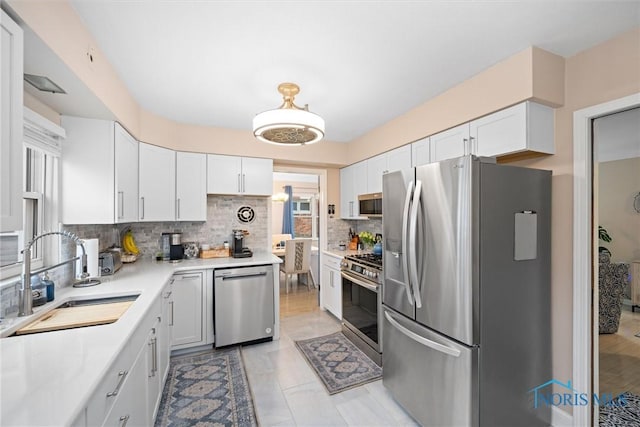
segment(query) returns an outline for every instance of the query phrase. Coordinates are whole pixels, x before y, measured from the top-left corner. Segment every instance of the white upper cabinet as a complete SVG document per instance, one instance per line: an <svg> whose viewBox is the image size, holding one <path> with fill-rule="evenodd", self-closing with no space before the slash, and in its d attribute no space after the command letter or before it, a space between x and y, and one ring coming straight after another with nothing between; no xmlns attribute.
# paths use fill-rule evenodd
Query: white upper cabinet
<svg viewBox="0 0 640 427"><path fill-rule="evenodd" d="M181 221L206 221L207 217L207 192L206 187L207 165L207 154L178 152L176 154L176 220Z"/></svg>
<svg viewBox="0 0 640 427"><path fill-rule="evenodd" d="M367 160L367 193L377 193L382 192L382 175L392 171L408 169L411 165L411 145L405 145L371 158Z"/></svg>
<svg viewBox="0 0 640 427"><path fill-rule="evenodd" d="M61 173L61 208L62 222L66 224L112 224L122 222L133 222L138 220L138 142L118 124L112 121L61 116L61 124L66 132L66 137L62 144Z"/></svg>
<svg viewBox="0 0 640 427"><path fill-rule="evenodd" d="M468 153L469 129L469 123L466 123L431 136L430 137L430 161L435 162L447 159L459 157Z"/></svg>
<svg viewBox="0 0 640 427"><path fill-rule="evenodd" d="M471 152L479 156L499 156L528 151L550 154L554 154L554 113L552 108L532 102L525 102L470 122Z"/></svg>
<svg viewBox="0 0 640 427"><path fill-rule="evenodd" d="M209 154L207 157L207 194L234 194L269 196L272 194L273 180L273 159L265 159Z"/></svg>
<svg viewBox="0 0 640 427"><path fill-rule="evenodd" d="M139 143L139 196L140 200L139 213L139 220L144 222L157 221L171 221L176 219L176 167L175 152L172 150L144 143Z"/></svg>
<svg viewBox="0 0 640 427"><path fill-rule="evenodd" d="M2 178L0 182L0 232L17 231L23 228L22 198L23 194L23 101L23 31L4 11L0 11L1 42L0 75L1 83L0 110L1 114L0 127L1 138L0 145L0 164L2 172Z"/></svg>
<svg viewBox="0 0 640 427"><path fill-rule="evenodd" d="M115 204L116 206L116 222L121 223L130 222L134 222L138 220L138 142L121 126L115 122L115 174L116 196Z"/></svg>
<svg viewBox="0 0 640 427"><path fill-rule="evenodd" d="M411 166L414 167L430 163L430 137L426 137L411 144L411 153L412 159Z"/></svg>
<svg viewBox="0 0 640 427"><path fill-rule="evenodd" d="M384 153L367 160L367 186L366 193L377 193L382 191L382 175L386 173L387 167L387 153Z"/></svg>
<svg viewBox="0 0 640 427"><path fill-rule="evenodd" d="M368 178L367 169L367 161L363 161L344 168L340 169L340 189L341 193L340 216L344 219L353 219L359 217L359 212L358 195L367 193L367 182Z"/></svg>

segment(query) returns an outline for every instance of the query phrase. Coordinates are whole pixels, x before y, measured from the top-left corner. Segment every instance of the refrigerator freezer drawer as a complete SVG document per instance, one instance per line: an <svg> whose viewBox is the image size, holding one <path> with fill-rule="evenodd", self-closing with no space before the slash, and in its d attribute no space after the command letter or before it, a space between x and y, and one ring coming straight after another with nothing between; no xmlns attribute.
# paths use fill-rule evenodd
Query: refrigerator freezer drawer
<svg viewBox="0 0 640 427"><path fill-rule="evenodd" d="M463 346L425 328L385 307L384 312L383 338L385 345L383 356L383 383L390 391L396 400L423 426L477 426L479 421L478 398L478 368L479 348Z"/></svg>

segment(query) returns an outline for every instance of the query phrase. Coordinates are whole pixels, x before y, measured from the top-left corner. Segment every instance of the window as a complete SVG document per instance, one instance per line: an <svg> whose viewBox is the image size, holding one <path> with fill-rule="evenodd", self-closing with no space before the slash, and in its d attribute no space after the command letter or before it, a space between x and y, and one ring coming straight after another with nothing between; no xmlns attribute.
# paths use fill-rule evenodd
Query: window
<svg viewBox="0 0 640 427"><path fill-rule="evenodd" d="M61 149L61 139L64 135L64 130L25 107L23 167L23 225L22 230L0 233L0 278L7 278L21 274L23 257L21 253L26 243L45 230L57 229L58 216L56 207L58 195L58 163ZM31 255L32 263L32 269L43 267L45 263L50 264L57 262L57 254L55 249L56 242L39 240L32 247Z"/></svg>
<svg viewBox="0 0 640 427"><path fill-rule="evenodd" d="M296 215L310 215L311 213L311 204L309 200L296 199L294 198L292 202L293 206L293 214Z"/></svg>

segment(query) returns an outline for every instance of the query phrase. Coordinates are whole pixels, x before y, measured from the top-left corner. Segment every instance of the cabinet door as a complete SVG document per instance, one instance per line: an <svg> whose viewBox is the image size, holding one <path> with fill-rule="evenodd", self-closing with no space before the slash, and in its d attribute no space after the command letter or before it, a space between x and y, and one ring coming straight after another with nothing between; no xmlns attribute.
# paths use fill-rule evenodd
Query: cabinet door
<svg viewBox="0 0 640 427"><path fill-rule="evenodd" d="M469 133L469 123L464 124L440 133L430 136L430 158L431 162L435 162L447 159L459 157L468 153Z"/></svg>
<svg viewBox="0 0 640 427"><path fill-rule="evenodd" d="M176 220L183 221L206 221L207 217L207 191L206 189L207 159L205 154L194 153L176 152Z"/></svg>
<svg viewBox="0 0 640 427"><path fill-rule="evenodd" d="M155 418L156 412L160 401L161 393L162 378L160 375L159 363L158 332L159 324L156 324L156 327L152 328L147 337L145 353L145 362L147 378L146 379L146 391L147 399L145 403L146 413L146 419L150 420L151 424Z"/></svg>
<svg viewBox="0 0 640 427"><path fill-rule="evenodd" d="M387 169L387 152L366 160L367 178L367 182L366 193L377 193L382 192L382 176Z"/></svg>
<svg viewBox="0 0 640 427"><path fill-rule="evenodd" d="M387 167L384 173L387 173L400 170L405 170L411 168L411 156L412 154L410 145L405 145L392 150L387 153Z"/></svg>
<svg viewBox="0 0 640 427"><path fill-rule="evenodd" d="M170 356L170 350L172 345L173 335L174 313L173 290L173 278L165 287L162 294L162 308L160 321L159 323L157 336L158 340L157 344L158 348L158 366L160 381L164 383L168 371Z"/></svg>
<svg viewBox="0 0 640 427"><path fill-rule="evenodd" d="M412 161L411 163L412 167L414 167L430 163L430 137L426 137L422 139L413 143L411 146Z"/></svg>
<svg viewBox="0 0 640 427"><path fill-rule="evenodd" d="M511 154L526 151L533 151L551 154L554 152L553 117L553 108L530 102L525 102L470 122L470 131L473 153L480 156L497 156Z"/></svg>
<svg viewBox="0 0 640 427"><path fill-rule="evenodd" d="M353 165L353 180L354 184L353 195L353 211L354 217L359 217L359 210L358 195L367 193L367 180L368 176L367 171L367 161L363 161Z"/></svg>
<svg viewBox="0 0 640 427"><path fill-rule="evenodd" d="M138 141L133 138L121 125L115 122L114 127L115 163L115 187L116 185L115 204L116 210L115 214L116 222L121 223L126 223L138 221L138 184L139 180L138 169L139 160L138 153Z"/></svg>
<svg viewBox="0 0 640 427"><path fill-rule="evenodd" d="M184 348L203 343L203 308L205 300L205 296L202 273L174 275L173 292L174 315L173 320L173 349ZM208 319L208 321L213 321L213 319Z"/></svg>
<svg viewBox="0 0 640 427"><path fill-rule="evenodd" d="M140 142L139 149L140 204L139 215L140 221L168 221L175 220L175 152L168 149L147 144Z"/></svg>
<svg viewBox="0 0 640 427"><path fill-rule="evenodd" d="M343 219L348 219L354 216L354 198L353 194L354 184L353 178L354 172L354 168L350 166L340 169L340 217Z"/></svg>
<svg viewBox="0 0 640 427"><path fill-rule="evenodd" d="M207 194L241 194L242 164L242 158L240 157L209 154L207 157Z"/></svg>
<svg viewBox="0 0 640 427"><path fill-rule="evenodd" d="M0 182L0 232L23 230L22 198L23 144L23 31L4 11L0 11L1 41L0 76L1 82L0 113L1 111L0 126L1 139L0 144L0 164L2 172L2 178Z"/></svg>
<svg viewBox="0 0 640 427"><path fill-rule="evenodd" d="M253 195L270 196L273 192L273 159L253 158L244 157L242 160L242 175L241 179L242 183L242 192L247 195Z"/></svg>

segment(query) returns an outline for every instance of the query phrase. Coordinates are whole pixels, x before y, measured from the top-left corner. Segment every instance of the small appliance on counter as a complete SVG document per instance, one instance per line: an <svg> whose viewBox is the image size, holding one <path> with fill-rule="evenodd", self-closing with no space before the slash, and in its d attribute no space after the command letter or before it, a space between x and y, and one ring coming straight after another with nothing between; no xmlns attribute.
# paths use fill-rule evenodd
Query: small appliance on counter
<svg viewBox="0 0 640 427"><path fill-rule="evenodd" d="M181 233L170 233L170 255L169 257L170 261L178 261L183 259L184 255L184 248L182 244Z"/></svg>
<svg viewBox="0 0 640 427"><path fill-rule="evenodd" d="M171 233L165 232L163 232L160 239L160 250L162 254L162 260L170 260Z"/></svg>
<svg viewBox="0 0 640 427"><path fill-rule="evenodd" d="M111 275L118 271L122 267L121 252L116 250L107 250L99 254L99 266L100 272L102 276Z"/></svg>
<svg viewBox="0 0 640 427"><path fill-rule="evenodd" d="M233 242L232 257L235 258L245 258L252 257L253 254L251 250L245 247L244 246L244 238L246 231L238 229L232 230L233 234L232 235L232 244Z"/></svg>

